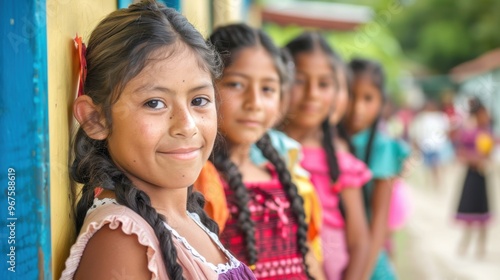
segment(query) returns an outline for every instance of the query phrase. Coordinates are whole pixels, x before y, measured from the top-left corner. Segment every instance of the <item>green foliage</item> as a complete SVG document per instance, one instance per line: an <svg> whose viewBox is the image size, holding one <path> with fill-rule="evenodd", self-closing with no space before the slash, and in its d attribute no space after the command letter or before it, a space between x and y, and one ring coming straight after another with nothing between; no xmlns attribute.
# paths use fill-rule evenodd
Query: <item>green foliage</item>
<svg viewBox="0 0 500 280"><path fill-rule="evenodd" d="M346 62L355 57L361 57L374 59L380 62L383 66L386 72L388 81L388 92L396 99L400 99L401 95L400 88L398 83L401 73L404 71L402 63L404 59L399 43L394 37L383 21L374 21L364 26L360 26L356 31L350 32L344 32L322 31L322 33L330 44ZM283 46L289 41L303 32L307 28L295 26L288 26L284 27L273 24L265 24L264 29L273 39L279 46Z"/></svg>
<svg viewBox="0 0 500 280"><path fill-rule="evenodd" d="M500 0L417 0L404 7L401 13L397 14L389 26L400 42L406 54L438 73L447 73L450 69L459 64L476 57L492 49L500 47L499 26L500 28Z"/></svg>

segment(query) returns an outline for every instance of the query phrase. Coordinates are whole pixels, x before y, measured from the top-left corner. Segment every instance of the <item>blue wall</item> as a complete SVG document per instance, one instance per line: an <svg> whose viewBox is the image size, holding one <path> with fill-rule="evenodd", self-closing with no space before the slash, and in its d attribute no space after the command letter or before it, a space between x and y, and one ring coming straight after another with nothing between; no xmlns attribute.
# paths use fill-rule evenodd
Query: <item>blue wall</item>
<svg viewBox="0 0 500 280"><path fill-rule="evenodd" d="M0 44L0 125L2 129L0 135L0 242L1 246L0 257L0 279L51 279L51 259L49 189L49 160L47 65L46 0L17 0L15 1L2 1L0 12L0 33L2 37ZM10 258L15 261L15 273L8 270L14 263L9 263ZM9 179L9 168L13 171ZM13 207L9 209L9 198ZM11 187L15 182L15 190ZM7 255L15 253L13 257ZM15 225L9 228L8 224Z"/></svg>

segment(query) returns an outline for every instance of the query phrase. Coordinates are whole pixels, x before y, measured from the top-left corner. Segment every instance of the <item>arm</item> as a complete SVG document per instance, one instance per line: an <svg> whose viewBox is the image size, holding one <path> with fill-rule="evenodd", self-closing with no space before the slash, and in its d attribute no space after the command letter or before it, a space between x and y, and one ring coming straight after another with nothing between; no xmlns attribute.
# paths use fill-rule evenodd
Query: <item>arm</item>
<svg viewBox="0 0 500 280"><path fill-rule="evenodd" d="M392 187L393 179L376 179L374 182L375 186L374 187L371 203L372 219L370 225L370 229L371 239L367 266L365 266L364 276L363 279L369 279L375 266L381 249L387 236L388 226L388 219L391 195L392 195Z"/></svg>
<svg viewBox="0 0 500 280"><path fill-rule="evenodd" d="M95 234L89 241L84 251L78 268L74 275L74 279L93 279L97 280L104 279L120 279L124 278L137 279L151 279L152 274L148 269L147 248L139 243L136 235L127 235L119 229L111 230L108 225L98 230Z"/></svg>
<svg viewBox="0 0 500 280"><path fill-rule="evenodd" d="M367 263L370 245L369 240L369 232L362 197L361 189L345 188L341 193L346 212L346 219L345 226L348 252L350 257L349 262L344 275L344 279L349 280L362 279L363 273Z"/></svg>
<svg viewBox="0 0 500 280"><path fill-rule="evenodd" d="M314 253L311 249L309 249L309 250L306 256L306 262L309 268L309 273L310 271L311 276L313 276L315 280L326 280L326 275L325 277L324 272L320 261L317 260ZM308 247L311 248L311 245Z"/></svg>

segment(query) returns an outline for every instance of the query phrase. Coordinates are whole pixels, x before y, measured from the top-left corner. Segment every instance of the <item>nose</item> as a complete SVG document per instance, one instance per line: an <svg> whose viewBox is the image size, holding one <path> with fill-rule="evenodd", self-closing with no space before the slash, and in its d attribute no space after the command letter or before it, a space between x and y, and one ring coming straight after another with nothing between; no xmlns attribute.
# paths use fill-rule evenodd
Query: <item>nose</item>
<svg viewBox="0 0 500 280"><path fill-rule="evenodd" d="M261 109L262 103L262 98L259 89L260 87L257 85L250 85L245 93L244 102L244 109L253 111L257 111Z"/></svg>
<svg viewBox="0 0 500 280"><path fill-rule="evenodd" d="M307 94L306 92L307 97L311 98L315 98L319 96L320 92L319 91L319 87L313 82L309 82L307 86Z"/></svg>
<svg viewBox="0 0 500 280"><path fill-rule="evenodd" d="M190 138L197 134L198 129L195 118L190 111L188 106L175 106L176 108L172 110L172 111L169 117L169 122L170 126L169 131L172 137L179 138Z"/></svg>

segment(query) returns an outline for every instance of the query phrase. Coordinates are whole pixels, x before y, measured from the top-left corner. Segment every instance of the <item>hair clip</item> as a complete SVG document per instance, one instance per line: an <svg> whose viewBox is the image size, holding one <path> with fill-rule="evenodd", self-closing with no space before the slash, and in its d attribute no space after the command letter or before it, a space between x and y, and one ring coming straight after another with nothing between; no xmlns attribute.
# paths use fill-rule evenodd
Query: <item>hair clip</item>
<svg viewBox="0 0 500 280"><path fill-rule="evenodd" d="M77 33L75 39L74 37L75 47L77 48L80 65L79 80L78 97L82 95L84 95L84 86L87 74L86 50L86 45L82 42L82 38L77 36L79 35Z"/></svg>

